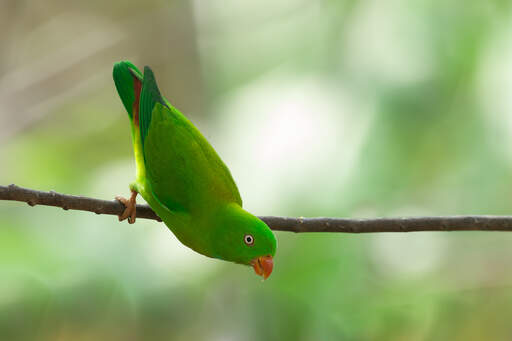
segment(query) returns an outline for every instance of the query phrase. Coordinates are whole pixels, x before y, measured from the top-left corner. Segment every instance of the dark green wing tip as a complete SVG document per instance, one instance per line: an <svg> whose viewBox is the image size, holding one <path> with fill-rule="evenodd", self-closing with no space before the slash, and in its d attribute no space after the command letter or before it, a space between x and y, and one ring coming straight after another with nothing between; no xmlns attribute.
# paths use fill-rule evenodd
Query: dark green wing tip
<svg viewBox="0 0 512 341"><path fill-rule="evenodd" d="M150 104L151 111L156 102L158 102L165 106L167 106L159 90L154 74L152 70L149 66L144 67L143 85L142 87L144 92L151 97L151 106Z"/></svg>
<svg viewBox="0 0 512 341"><path fill-rule="evenodd" d="M144 147L145 139L148 133L151 122L152 117L152 113L156 104L159 103L163 106L168 108L167 104L161 95L153 72L150 67L146 66L144 68L144 74L142 82L142 88L140 98L140 107L139 111L140 121L140 129L143 148Z"/></svg>

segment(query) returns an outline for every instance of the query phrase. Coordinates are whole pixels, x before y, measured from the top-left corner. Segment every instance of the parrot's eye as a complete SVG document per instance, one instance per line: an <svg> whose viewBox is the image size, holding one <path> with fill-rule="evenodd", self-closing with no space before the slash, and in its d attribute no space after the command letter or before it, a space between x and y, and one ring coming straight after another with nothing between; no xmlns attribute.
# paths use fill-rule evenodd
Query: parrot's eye
<svg viewBox="0 0 512 341"><path fill-rule="evenodd" d="M247 233L244 237L244 241L246 245L251 246L254 244L254 237L252 235L248 234Z"/></svg>

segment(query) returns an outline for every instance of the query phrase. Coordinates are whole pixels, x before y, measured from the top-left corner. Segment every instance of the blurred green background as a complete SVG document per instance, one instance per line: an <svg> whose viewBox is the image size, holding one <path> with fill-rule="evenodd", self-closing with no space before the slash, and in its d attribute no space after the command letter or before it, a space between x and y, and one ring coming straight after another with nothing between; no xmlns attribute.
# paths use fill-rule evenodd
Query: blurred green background
<svg viewBox="0 0 512 341"><path fill-rule="evenodd" d="M512 26L510 1L302 0L268 1L38 1L0 0L0 183L110 199L119 194L126 195L135 172L128 121L111 79L112 63L124 59L153 67L163 94L201 129L234 173L247 209L259 215L368 217L405 215L512 214ZM115 217L0 201L0 340L504 340L512 337L512 233L430 233L357 235L276 233L279 243L274 272L264 283L247 267L208 259L182 246L162 223L139 219L135 225L120 224Z"/></svg>

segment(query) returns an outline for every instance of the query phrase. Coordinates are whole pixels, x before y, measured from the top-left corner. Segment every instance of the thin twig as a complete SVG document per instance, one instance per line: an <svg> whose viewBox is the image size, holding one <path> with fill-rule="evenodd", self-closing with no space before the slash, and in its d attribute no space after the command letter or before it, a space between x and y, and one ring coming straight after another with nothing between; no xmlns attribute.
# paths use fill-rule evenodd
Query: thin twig
<svg viewBox="0 0 512 341"><path fill-rule="evenodd" d="M427 217L384 218L368 219L322 218L301 218L263 216L259 217L268 224L271 229L279 231L302 232L332 232L355 233L390 232L444 231L512 231L512 216L461 216ZM99 214L119 215L123 213L125 206L114 200L109 201L79 196L61 194L53 191L45 192L19 187L15 185L0 186L0 200L5 200L27 202L30 206L43 205L60 207L66 210L79 210L92 212ZM137 217L161 221L148 205L137 205Z"/></svg>

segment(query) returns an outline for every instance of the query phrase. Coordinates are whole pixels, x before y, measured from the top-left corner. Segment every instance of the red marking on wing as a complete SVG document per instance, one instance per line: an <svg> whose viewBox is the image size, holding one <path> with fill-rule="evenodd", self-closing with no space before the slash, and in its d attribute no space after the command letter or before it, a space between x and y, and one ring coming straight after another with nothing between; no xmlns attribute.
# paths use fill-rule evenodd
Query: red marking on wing
<svg viewBox="0 0 512 341"><path fill-rule="evenodd" d="M139 111L140 95L142 86L142 82L136 77L135 76L133 77L134 81L134 91L135 99L133 105L133 117L135 126L138 127L139 125Z"/></svg>

